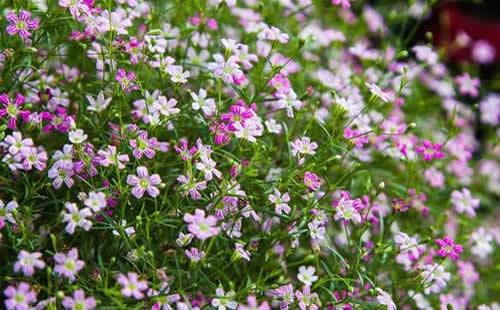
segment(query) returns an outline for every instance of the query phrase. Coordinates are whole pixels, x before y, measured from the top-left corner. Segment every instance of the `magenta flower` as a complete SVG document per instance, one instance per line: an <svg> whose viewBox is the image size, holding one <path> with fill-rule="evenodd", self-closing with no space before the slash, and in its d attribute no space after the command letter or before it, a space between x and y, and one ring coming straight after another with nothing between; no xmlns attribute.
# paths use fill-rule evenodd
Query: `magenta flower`
<svg viewBox="0 0 500 310"><path fill-rule="evenodd" d="M96 300L92 297L86 297L84 292L82 289L78 289L73 293L73 297L70 297L66 296L62 302L63 307L68 310L91 310L96 308Z"/></svg>
<svg viewBox="0 0 500 310"><path fill-rule="evenodd" d="M68 115L66 109L62 107L58 107L53 115L49 112L42 112L42 119L49 122L48 124L43 127L43 132L51 132L55 130L62 133L66 133L70 131L75 122L74 116Z"/></svg>
<svg viewBox="0 0 500 310"><path fill-rule="evenodd" d="M34 273L36 269L44 269L45 265L44 261L39 258L43 255L39 252L35 252L31 253L23 250L22 249L18 255L18 259L14 266L14 272L23 271L24 276L31 277Z"/></svg>
<svg viewBox="0 0 500 310"><path fill-rule="evenodd" d="M31 309L30 305L36 301L37 294L33 291L28 283L24 282L20 282L17 287L12 285L7 287L4 291L4 295L6 296L5 305L7 310L26 310Z"/></svg>
<svg viewBox="0 0 500 310"><path fill-rule="evenodd" d="M154 198L158 196L160 192L156 185L159 185L161 182L160 176L158 174L154 174L150 176L146 167L142 166L137 168L137 176L133 175L128 175L127 180L127 184L133 186L132 193L137 199L142 198L146 190L150 196Z"/></svg>
<svg viewBox="0 0 500 310"><path fill-rule="evenodd" d="M430 161L434 159L440 159L444 157L444 153L441 150L442 145L438 143L433 144L431 141L427 140L423 140L422 145L417 147L416 148L416 152L422 155L425 161Z"/></svg>
<svg viewBox="0 0 500 310"><path fill-rule="evenodd" d="M462 246L459 244L455 244L453 240L446 236L442 239L437 239L435 240L436 244L441 248L437 251L437 255L441 257L449 257L453 260L457 260L462 252L463 250Z"/></svg>
<svg viewBox="0 0 500 310"><path fill-rule="evenodd" d="M189 224L188 227L189 232L196 236L199 240L205 240L213 236L215 236L220 232L220 228L217 227L217 218L211 215L205 217L205 211L200 209L196 209L194 215L190 214L184 214L184 221Z"/></svg>
<svg viewBox="0 0 500 310"><path fill-rule="evenodd" d="M7 33L12 36L18 34L21 38L25 39L31 36L30 30L36 30L39 26L39 19L32 19L32 16L30 12L25 10L21 10L18 15L13 12L8 13L6 17L9 22L9 24L6 29Z"/></svg>
<svg viewBox="0 0 500 310"><path fill-rule="evenodd" d="M54 272L61 276L62 276L73 282L76 280L76 274L81 270L82 270L85 264L84 261L78 259L78 250L75 248L73 248L66 253L56 253L54 256L54 260L56 264L54 268Z"/></svg>
<svg viewBox="0 0 500 310"><path fill-rule="evenodd" d="M350 142L354 144L357 148L362 148L365 143L366 145L369 141L367 136L360 133L359 130L349 128L345 128L343 135L345 139L350 140Z"/></svg>
<svg viewBox="0 0 500 310"><path fill-rule="evenodd" d="M127 93L131 92L139 88L138 87L134 82L136 75L135 77L135 73L131 72L127 73L124 69L120 68L118 70L115 78L118 82L123 90Z"/></svg>
<svg viewBox="0 0 500 310"><path fill-rule="evenodd" d="M0 108L0 118L6 117L8 120L8 128L12 130L17 129L17 119L20 115L23 119L27 119L30 114L30 111L22 111L21 108L25 101L25 97L18 93L14 101L9 98L7 94L0 95L0 103L3 104L3 108Z"/></svg>
<svg viewBox="0 0 500 310"><path fill-rule="evenodd" d="M315 191L319 189L321 181L319 177L314 173L307 171L304 175L304 183L311 191Z"/></svg>
<svg viewBox="0 0 500 310"><path fill-rule="evenodd" d="M142 293L148 289L148 283L143 280L139 280L138 274L134 272L128 272L126 276L123 274L119 274L117 278L118 283L122 286L121 292L123 296L128 297L133 297L136 299L140 299L144 298L144 293Z"/></svg>

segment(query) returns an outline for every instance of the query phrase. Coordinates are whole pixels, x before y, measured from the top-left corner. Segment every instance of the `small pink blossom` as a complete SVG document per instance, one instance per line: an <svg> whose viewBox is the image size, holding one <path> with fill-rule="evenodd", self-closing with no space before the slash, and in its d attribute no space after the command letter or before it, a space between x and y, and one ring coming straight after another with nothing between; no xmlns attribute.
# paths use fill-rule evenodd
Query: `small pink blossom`
<svg viewBox="0 0 500 310"><path fill-rule="evenodd" d="M472 79L469 73L463 73L462 75L457 77L454 81L458 84L460 93L463 95L469 95L472 97L477 97L479 93L480 80L477 78Z"/></svg>
<svg viewBox="0 0 500 310"><path fill-rule="evenodd" d="M307 171L306 171L304 175L304 183L311 191L315 191L319 189L321 183L321 179L314 173Z"/></svg>
<svg viewBox="0 0 500 310"><path fill-rule="evenodd" d="M442 239L437 239L435 240L436 244L441 248L436 252L438 256L443 257L449 257L453 260L457 260L462 252L463 250L462 246L458 244L454 244L456 243L450 238L446 236Z"/></svg>
<svg viewBox="0 0 500 310"><path fill-rule="evenodd" d="M134 272L128 272L127 275L119 274L117 278L117 282L121 285L122 289L121 290L122 295L126 297L132 297L139 300L144 298L144 293L148 288L148 283L143 280L139 280L138 274Z"/></svg>
<svg viewBox="0 0 500 310"><path fill-rule="evenodd" d="M154 174L150 176L146 167L142 166L137 168L137 175L128 175L127 180L127 184L133 186L132 190L132 194L138 199L142 198L145 192L146 192L153 198L158 196L160 192L157 187L161 182L160 176L158 174Z"/></svg>
<svg viewBox="0 0 500 310"><path fill-rule="evenodd" d="M423 140L422 145L416 147L416 152L420 154L422 154L421 155L425 161L430 161L434 159L440 159L444 157L444 153L441 151L442 145L438 143L433 144L431 141L427 140Z"/></svg>
<svg viewBox="0 0 500 310"><path fill-rule="evenodd" d="M220 228L216 226L217 224L217 218L211 215L205 217L205 211L200 209L196 209L194 215L186 213L184 216L184 221L188 224L188 228L189 232L196 236L199 240L205 240L213 236L215 236L220 232Z"/></svg>

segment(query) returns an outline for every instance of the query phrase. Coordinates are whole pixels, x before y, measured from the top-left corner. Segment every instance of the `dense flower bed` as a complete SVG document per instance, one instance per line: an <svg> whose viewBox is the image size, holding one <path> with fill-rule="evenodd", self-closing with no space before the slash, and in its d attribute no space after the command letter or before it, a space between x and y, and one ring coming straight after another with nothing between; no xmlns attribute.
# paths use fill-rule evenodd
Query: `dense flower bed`
<svg viewBox="0 0 500 310"><path fill-rule="evenodd" d="M451 69L442 63L443 53L424 41L409 45L420 19L430 10L423 1L390 1L376 8L362 1L336 0L182 0L3 0L0 29L0 288L6 309L287 309L499 309L499 245L500 148L499 143L500 95L493 92L495 81L479 81L479 65L493 61L496 51L488 42L476 41L462 32L452 46L470 46L476 62Z"/></svg>

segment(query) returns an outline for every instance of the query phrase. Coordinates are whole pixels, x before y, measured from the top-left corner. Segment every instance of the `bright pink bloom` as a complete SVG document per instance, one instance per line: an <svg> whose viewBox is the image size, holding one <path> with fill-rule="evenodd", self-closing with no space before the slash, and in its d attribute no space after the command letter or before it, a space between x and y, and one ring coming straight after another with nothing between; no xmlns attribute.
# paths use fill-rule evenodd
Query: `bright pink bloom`
<svg viewBox="0 0 500 310"><path fill-rule="evenodd" d="M442 239L437 239L435 240L436 244L441 248L436 251L438 256L443 257L449 257L453 260L457 260L462 252L463 250L462 246L459 244L455 244L455 242L450 238L446 236Z"/></svg>
<svg viewBox="0 0 500 310"><path fill-rule="evenodd" d="M0 118L7 117L8 121L8 128L14 130L17 128L17 120L18 116L22 116L23 120L27 120L28 116L30 115L30 111L22 111L21 108L25 101L25 97L18 92L14 101L9 98L7 94L0 95L0 103L3 104L3 108L0 108Z"/></svg>
<svg viewBox="0 0 500 310"><path fill-rule="evenodd" d="M442 145L438 143L433 144L431 141L427 140L423 140L422 145L416 147L416 152L422 155L425 161L430 161L434 159L440 159L444 157L444 153L441 150Z"/></svg>

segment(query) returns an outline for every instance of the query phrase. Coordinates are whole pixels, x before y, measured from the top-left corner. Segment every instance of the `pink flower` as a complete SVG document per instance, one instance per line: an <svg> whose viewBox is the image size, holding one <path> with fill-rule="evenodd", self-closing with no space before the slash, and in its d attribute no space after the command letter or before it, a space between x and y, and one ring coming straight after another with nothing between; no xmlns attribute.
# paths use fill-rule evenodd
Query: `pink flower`
<svg viewBox="0 0 500 310"><path fill-rule="evenodd" d="M8 128L12 130L17 129L17 119L20 115L25 121L29 117L30 113L29 111L22 111L21 108L25 101L25 97L18 92L14 101L9 98L7 94L0 95L0 103L3 104L3 108L0 108L0 118L6 117L8 120Z"/></svg>
<svg viewBox="0 0 500 310"><path fill-rule="evenodd" d="M96 302L94 298L92 297L86 297L84 292L82 289L78 289L73 293L73 297L66 296L62 302L63 307L68 310L92 310L96 308Z"/></svg>
<svg viewBox="0 0 500 310"><path fill-rule="evenodd" d="M335 5L342 5L343 8L346 9L350 8L351 4L350 4L349 0L332 0L332 4Z"/></svg>
<svg viewBox="0 0 500 310"><path fill-rule="evenodd" d="M239 304L238 310L270 310L271 308L267 302L266 301L262 302L259 306L259 304L256 297L253 295L249 295L247 298L248 305Z"/></svg>
<svg viewBox="0 0 500 310"><path fill-rule="evenodd" d="M123 68L118 69L118 70L115 78L118 82L123 90L127 93L131 92L139 88L138 87L134 82L135 78L135 73L131 71L127 73Z"/></svg>
<svg viewBox="0 0 500 310"><path fill-rule="evenodd" d="M215 236L220 232L220 228L217 227L217 218L211 215L205 217L205 211L200 209L196 209L194 215L190 214L184 214L184 221L189 224L188 227L189 232L195 235L199 240L205 240L213 236Z"/></svg>
<svg viewBox="0 0 500 310"><path fill-rule="evenodd" d="M54 256L54 260L56 263L54 270L55 273L66 278L72 282L76 281L76 276L79 271L82 270L85 264L84 261L78 259L78 251L76 248L72 248L71 250L66 253L56 253Z"/></svg>
<svg viewBox="0 0 500 310"><path fill-rule="evenodd" d="M177 179L178 182L182 184L180 187L183 191L183 195L185 196L190 195L191 199L196 200L202 199L201 198L201 194L202 193L198 192L204 190L206 187L206 181L196 182L197 181L190 176L188 175L180 175Z"/></svg>
<svg viewBox="0 0 500 310"><path fill-rule="evenodd" d="M477 97L478 93L479 93L478 89L480 85L480 80L477 78L472 79L469 73L465 73L456 78L455 81L459 86L459 90L462 95L466 95L468 94L472 97Z"/></svg>
<svg viewBox="0 0 500 310"><path fill-rule="evenodd" d="M457 260L462 252L463 250L462 246L458 244L455 244L453 240L446 236L442 239L437 239L435 240L436 244L441 248L436 252L438 256L443 257L449 257L453 260Z"/></svg>
<svg viewBox="0 0 500 310"><path fill-rule="evenodd" d="M434 167L432 167L424 171L424 175L425 179L429 182L432 187L437 188L444 188L445 178L444 174L440 171Z"/></svg>
<svg viewBox="0 0 500 310"><path fill-rule="evenodd" d="M312 310L316 310L320 309L319 306L320 302L317 293L311 293L311 287L307 285L305 285L302 290L303 291L297 290L296 289L295 295L298 301L298 305L301 310L305 310L309 309Z"/></svg>
<svg viewBox="0 0 500 310"><path fill-rule="evenodd" d="M359 131L359 130L349 128L345 128L344 131L343 135L345 139L350 140L350 142L354 144L357 148L362 148L364 144L368 144L368 138L366 135L362 135Z"/></svg>
<svg viewBox="0 0 500 310"><path fill-rule="evenodd" d="M53 179L52 184L55 189L59 189L63 183L69 188L73 187L74 182L73 178L74 174L74 165L72 161L66 160L59 160L48 170L48 177Z"/></svg>
<svg viewBox="0 0 500 310"><path fill-rule="evenodd" d="M306 171L304 175L304 183L311 191L315 191L320 188L321 179L314 173L307 171Z"/></svg>
<svg viewBox="0 0 500 310"><path fill-rule="evenodd" d="M422 155L425 161L430 161L434 159L440 159L444 157L444 153L441 150L441 144L437 143L433 144L431 141L427 140L423 140L422 145L416 147L416 152Z"/></svg>
<svg viewBox="0 0 500 310"><path fill-rule="evenodd" d="M193 247L190 249L185 251L186 256L189 258L191 262L198 262L202 260L206 255L206 253L202 251L195 247Z"/></svg>
<svg viewBox="0 0 500 310"><path fill-rule="evenodd" d="M7 287L4 291L4 295L6 296L5 304L6 310L24 310L31 309L30 305L36 301L37 294L33 291L28 283L24 282L20 282L17 287L12 285Z"/></svg>
<svg viewBox="0 0 500 310"><path fill-rule="evenodd" d="M36 269L44 269L45 265L44 261L39 258L43 255L39 252L35 252L31 253L23 250L21 250L18 256L18 259L14 266L14 271L16 272L23 271L24 276L31 277L34 273Z"/></svg>
<svg viewBox="0 0 500 310"><path fill-rule="evenodd" d="M121 292L123 296L128 297L132 297L139 300L145 297L143 292L148 289L148 283L143 280L139 280L138 274L134 272L128 272L127 275L121 274L118 275L117 280L122 287Z"/></svg>
<svg viewBox="0 0 500 310"><path fill-rule="evenodd" d="M31 36L30 30L36 30L39 26L39 19L32 19L31 13L25 10L21 10L18 15L12 12L8 13L6 18L10 22L6 29L7 33L12 36L18 34L21 38L25 39Z"/></svg>
<svg viewBox="0 0 500 310"><path fill-rule="evenodd" d="M477 281L479 281L480 277L479 273L476 270L473 263L465 261L461 261L457 262L458 272L458 273L466 286L472 287Z"/></svg>
<svg viewBox="0 0 500 310"><path fill-rule="evenodd" d="M159 185L161 182L160 176L158 174L154 174L150 176L146 167L142 166L137 168L137 176L133 175L128 175L127 180L127 184L133 186L132 193L137 199L142 198L146 190L150 196L154 198L158 196L160 192L156 185Z"/></svg>
<svg viewBox="0 0 500 310"><path fill-rule="evenodd" d="M472 58L477 62L481 64L489 64L493 62L495 58L496 54L496 51L494 47L488 42L483 40L478 40L480 41L475 42L473 47L472 50Z"/></svg>
<svg viewBox="0 0 500 310"><path fill-rule="evenodd" d="M460 191L453 191L451 195L451 201L455 208L458 213L464 213L473 218L476 214L475 210L479 207L480 203L479 199L472 196L470 191L466 188L464 188Z"/></svg>

